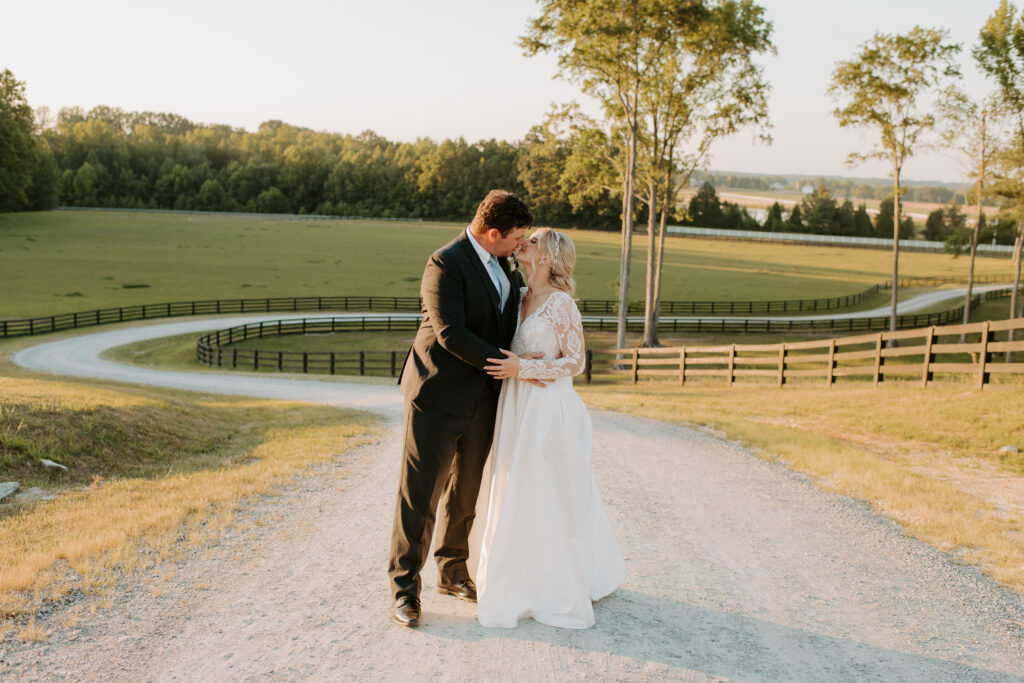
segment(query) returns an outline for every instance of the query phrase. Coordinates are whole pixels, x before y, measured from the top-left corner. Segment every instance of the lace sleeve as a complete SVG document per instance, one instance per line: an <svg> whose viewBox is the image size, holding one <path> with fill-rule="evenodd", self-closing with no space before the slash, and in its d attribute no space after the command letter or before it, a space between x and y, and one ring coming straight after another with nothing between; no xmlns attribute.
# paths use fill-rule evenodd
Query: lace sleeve
<svg viewBox="0 0 1024 683"><path fill-rule="evenodd" d="M543 317L553 326L559 341L559 346L562 357L550 360L532 359L520 359L519 378L524 379L552 380L581 374L585 368L585 354L581 315L577 306L570 296L564 293L554 293L559 298L543 312Z"/></svg>

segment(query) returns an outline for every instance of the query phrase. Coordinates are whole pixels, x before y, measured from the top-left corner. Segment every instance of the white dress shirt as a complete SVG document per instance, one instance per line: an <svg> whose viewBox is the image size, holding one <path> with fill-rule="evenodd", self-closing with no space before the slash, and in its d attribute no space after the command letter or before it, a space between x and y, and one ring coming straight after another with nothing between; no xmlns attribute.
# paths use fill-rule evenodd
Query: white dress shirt
<svg viewBox="0 0 1024 683"><path fill-rule="evenodd" d="M498 273L490 265L491 258L496 258L485 249L479 242L468 226L466 232L469 239L484 266L485 271L489 274L500 298L503 292L511 293L511 285L503 271L500 270L500 263ZM505 280L504 284L500 283L497 279L499 276ZM507 300L508 294L503 298ZM505 301L500 302L504 305Z"/></svg>

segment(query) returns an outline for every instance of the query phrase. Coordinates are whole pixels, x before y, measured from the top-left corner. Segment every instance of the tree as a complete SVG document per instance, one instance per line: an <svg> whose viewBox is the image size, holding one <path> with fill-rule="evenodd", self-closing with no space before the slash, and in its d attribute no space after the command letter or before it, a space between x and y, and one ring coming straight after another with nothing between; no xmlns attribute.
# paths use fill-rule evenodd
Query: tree
<svg viewBox="0 0 1024 683"><path fill-rule="evenodd" d="M865 203L861 203L857 208L854 214L854 221L853 234L860 237L872 237L874 228Z"/></svg>
<svg viewBox="0 0 1024 683"><path fill-rule="evenodd" d="M652 35L651 14L664 8L658 0L623 0L611 3L604 0L544 0L540 16L531 20L526 34L519 41L528 57L543 53L557 53L560 74L579 84L583 91L601 102L609 119L623 129L627 149L622 180L622 249L620 265L617 347L624 347L628 304L634 209L640 89L648 75L654 53L665 47L659 36Z"/></svg>
<svg viewBox="0 0 1024 683"><path fill-rule="evenodd" d="M261 193L257 198L256 205L259 212L264 213L290 213L291 207L287 199L278 187L271 187Z"/></svg>
<svg viewBox="0 0 1024 683"><path fill-rule="evenodd" d="M717 228L721 227L723 223L722 205L713 185L706 181L698 190L689 203L687 211L690 223L698 227Z"/></svg>
<svg viewBox="0 0 1024 683"><path fill-rule="evenodd" d="M923 238L929 241L944 241L947 235L945 219L945 213L943 209L936 209L930 212L926 220Z"/></svg>
<svg viewBox="0 0 1024 683"><path fill-rule="evenodd" d="M894 198L890 195L881 201L879 205L879 210L876 217L873 235L878 238L887 238L893 235ZM909 216L901 218L900 229L898 235L900 239L910 239L914 237L915 233L913 220Z"/></svg>
<svg viewBox="0 0 1024 683"><path fill-rule="evenodd" d="M1012 204L1017 220L1017 230L1014 252L1014 267L1015 275L1010 307L1010 318L1024 317L1024 297L1020 297L1022 248L1024 248L1024 163L1024 19L1018 18L1016 8L1006 0L1001 0L999 6L980 31L978 44L972 50L972 55L983 72L997 84L996 95L1008 118L1012 132L1009 143L994 161L999 168L993 190ZM1014 340L1014 330L1009 331L1009 341ZM1007 352L1007 361L1012 360L1012 352Z"/></svg>
<svg viewBox="0 0 1024 683"><path fill-rule="evenodd" d="M59 186L60 170L48 143L44 140L37 140L38 152L38 161L26 193L26 208L33 210L51 210L57 207L59 202Z"/></svg>
<svg viewBox="0 0 1024 683"><path fill-rule="evenodd" d="M704 161L713 143L747 126L764 127L767 123L767 85L762 70L753 60L756 54L775 51L770 42L771 24L764 19L764 9L749 0L720 0L716 2L668 3L674 18L666 23L670 49L659 52L660 60L653 71L650 86L643 89L641 101L642 123L639 139L645 152L649 236L645 301L644 346L658 346L658 323L667 218L674 210L680 189L688 185L693 173ZM738 222L742 227L756 229L757 225L744 210L739 210ZM660 187L660 221L656 223ZM763 132L760 139L769 140Z"/></svg>
<svg viewBox="0 0 1024 683"><path fill-rule="evenodd" d="M954 59L960 48L957 44L947 43L948 31L915 27L905 35L876 33L874 37L861 45L854 58L836 65L828 92L841 103L833 112L842 127L852 126L873 129L880 135L876 148L864 153L852 153L849 158L851 164L874 158L889 160L893 182L893 255L890 330L895 331L897 316L899 241L902 225L900 209L900 176L904 163L916 151L927 144L924 137L935 125L935 116L920 103L921 98L948 79L960 75Z"/></svg>
<svg viewBox="0 0 1024 683"><path fill-rule="evenodd" d="M24 209L29 203L27 192L30 186L39 161L39 149L33 136L34 126L34 114L25 97L24 83L18 81L12 72L6 69L0 72L0 211L14 211Z"/></svg>
<svg viewBox="0 0 1024 683"><path fill-rule="evenodd" d="M796 233L803 232L805 227L803 222L801 210L799 204L795 204L786 222L785 228L787 232L792 232Z"/></svg>
<svg viewBox="0 0 1024 683"><path fill-rule="evenodd" d="M963 324L969 324L973 289L976 252L984 217L985 187L991 173L992 158L998 143L996 126L1000 109L998 102L993 96L977 102L956 87L950 87L939 103L939 111L944 122L943 139L947 145L956 149L965 157L973 168L972 174L976 179L974 189L976 204L976 215L973 229L967 231L965 222L962 228L953 228L951 215L947 219L952 231L946 236L947 248L958 254L966 247L969 252L968 281L965 296ZM956 208L955 201L949 208Z"/></svg>
<svg viewBox="0 0 1024 683"><path fill-rule="evenodd" d="M835 234L838 205L823 183L819 183L813 193L804 197L800 203L804 226L807 232L814 234Z"/></svg>
<svg viewBox="0 0 1024 683"><path fill-rule="evenodd" d="M779 232L785 230L785 222L783 215L782 208L777 200L769 208L762 229L769 232Z"/></svg>

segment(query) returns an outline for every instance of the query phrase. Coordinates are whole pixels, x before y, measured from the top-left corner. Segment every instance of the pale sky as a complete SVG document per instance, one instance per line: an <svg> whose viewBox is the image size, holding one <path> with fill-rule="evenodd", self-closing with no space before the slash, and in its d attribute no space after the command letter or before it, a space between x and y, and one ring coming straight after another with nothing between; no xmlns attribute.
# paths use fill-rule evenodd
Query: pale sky
<svg viewBox="0 0 1024 683"><path fill-rule="evenodd" d="M538 8L533 0L313 0L226 2L218 0L163 2L101 0L32 2L0 0L0 69L9 68L25 84L30 105L50 107L112 105L128 110L172 111L197 122L223 123L253 131L264 120L276 119L317 130L356 134L368 128L391 140L413 140L418 137L517 140L542 119L552 103L584 99L573 85L557 79L554 57L525 57L515 43ZM713 170L885 177L889 169L876 161L851 168L844 164L848 152L867 147L873 138L837 126L831 112L835 105L825 93L835 62L849 57L876 31L903 32L915 25L949 28L952 39L965 45L960 58L968 91L980 95L990 87L975 70L969 52L985 19L996 9L997 0L761 0L773 28L778 55L761 60L774 90L769 104L774 145L761 146L748 131L716 144L710 166ZM967 165L948 152L918 156L905 165L904 179L960 181Z"/></svg>

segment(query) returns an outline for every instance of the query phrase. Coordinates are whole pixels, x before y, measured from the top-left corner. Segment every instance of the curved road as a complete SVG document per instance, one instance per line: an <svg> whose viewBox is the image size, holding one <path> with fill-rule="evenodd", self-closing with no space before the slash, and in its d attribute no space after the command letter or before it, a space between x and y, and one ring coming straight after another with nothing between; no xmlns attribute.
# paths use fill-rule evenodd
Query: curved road
<svg viewBox="0 0 1024 683"><path fill-rule="evenodd" d="M112 607L57 631L47 644L5 643L0 655L0 679L174 680L303 679L326 680L815 680L1012 681L1024 672L1024 601L957 559L915 541L861 503L819 491L811 481L728 442L691 429L609 413L596 413L594 466L628 566L627 583L596 605L596 627L582 632L553 629L528 621L511 631L483 629L475 622L473 606L433 592L435 572L425 570L425 626L411 632L391 625L385 567L400 444L400 397L396 387L213 372L166 372L117 364L97 358L104 349L144 339L222 327L273 315L175 322L106 331L28 347L15 355L16 363L41 371L203 391L299 400L377 410L389 418L383 438L284 488L282 495L252 502L221 544L194 551L174 569L137 573L125 579L111 597Z"/></svg>

